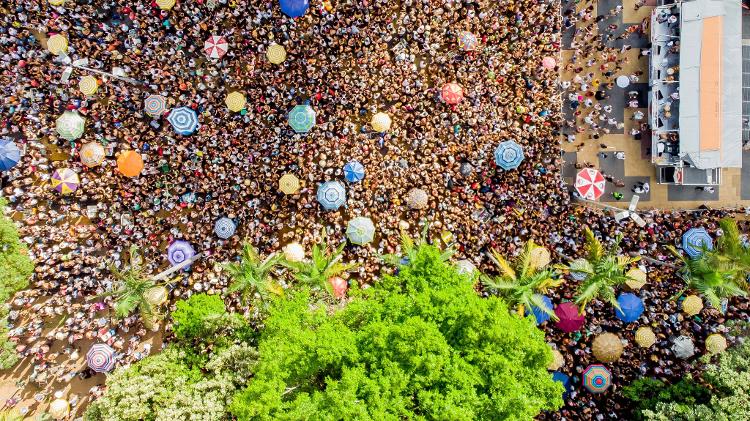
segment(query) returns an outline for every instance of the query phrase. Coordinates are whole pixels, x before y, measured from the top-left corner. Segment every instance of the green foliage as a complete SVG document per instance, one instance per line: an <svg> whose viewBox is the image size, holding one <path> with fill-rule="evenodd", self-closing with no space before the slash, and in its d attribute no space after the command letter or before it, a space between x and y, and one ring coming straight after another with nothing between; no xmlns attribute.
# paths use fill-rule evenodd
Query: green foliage
<svg viewBox="0 0 750 421"><path fill-rule="evenodd" d="M0 199L0 302L5 302L17 291L27 287L29 279L33 272L34 268L33 262L28 255L26 248L21 243L16 227L11 219L4 215L4 211L6 204L5 199Z"/></svg>
<svg viewBox="0 0 750 421"><path fill-rule="evenodd" d="M441 260L441 252L433 246L420 245L409 265L402 268L397 277L386 275L375 287L365 290L342 309L332 313L324 306L310 305L310 292L303 291L275 301L271 307L259 345L260 358L255 377L244 390L235 396L230 410L238 419L321 420L346 419L370 420L428 419L472 420L531 419L542 410L553 410L561 405L562 386L552 380L546 368L552 357L543 335L530 320L511 316L505 303L497 297L483 299L476 294L472 285Z"/></svg>
<svg viewBox="0 0 750 421"><path fill-rule="evenodd" d="M634 402L634 420L644 420L643 411L656 407L660 403L674 403L684 405L692 405L708 403L711 395L709 390L689 377L681 380L673 385L667 385L662 381L646 377L644 378L639 378L629 385L623 388L623 396Z"/></svg>
<svg viewBox="0 0 750 421"><path fill-rule="evenodd" d="M178 340L194 343L212 344L219 340L226 339L226 335L220 333L230 332L235 329L242 328L245 324L240 315L227 313L223 300L219 296L203 294L194 294L187 300L181 300L176 303L176 310L171 314L175 323L173 329L175 335Z"/></svg>
<svg viewBox="0 0 750 421"><path fill-rule="evenodd" d="M421 246L428 244L427 237L429 226L426 222L423 227L419 238L415 239L412 239L408 232L402 229L400 230L401 248L401 254L390 254L382 255L381 258L385 263L391 266L398 267L402 266L403 259L405 259L408 263L415 259ZM440 259L442 261L448 261L455 252L451 247L442 252Z"/></svg>
<svg viewBox="0 0 750 421"><path fill-rule="evenodd" d="M5 303L0 303L0 369L7 369L13 367L20 359L16 350L16 344L8 339L8 329L7 325L8 307Z"/></svg>
<svg viewBox="0 0 750 421"><path fill-rule="evenodd" d="M262 259L253 245L248 242L243 242L243 249L239 262L226 264L224 267L233 280L228 292L240 292L243 300L246 304L253 298L259 299L261 304L258 308L265 310L272 295L283 295L283 290L279 284L273 281L270 277L270 273L280 262L280 256L274 254Z"/></svg>
<svg viewBox="0 0 750 421"><path fill-rule="evenodd" d="M333 250L327 245L325 235L325 230L323 230L321 242L313 245L312 252L312 259L299 262L290 262L285 260L281 263L293 271L295 279L299 281L303 286L308 287L314 292L327 292L328 296L333 296L332 286L328 279L339 275L356 267L356 264L350 263L341 263L340 261L343 257L343 250L346 244L342 243L340 246Z"/></svg>
<svg viewBox="0 0 750 421"><path fill-rule="evenodd" d="M720 221L720 226L723 232L722 236L718 237L716 247L714 253L717 261L723 268L732 270L734 275L733 279L736 284L746 290L748 289L748 284L747 279L750 274L750 248L744 246L742 236L735 220L731 218L725 218Z"/></svg>
<svg viewBox="0 0 750 421"><path fill-rule="evenodd" d="M146 293L149 289L155 287L156 283L148 277L142 265L142 258L137 247L138 246L132 245L129 250L130 262L123 270L118 269L113 263L109 263L109 270L115 279L116 286L115 290L104 295L110 295L114 297L115 303L115 315L120 318L125 318L137 310L145 322L151 322L158 321L162 317L157 308L148 301L146 297Z"/></svg>

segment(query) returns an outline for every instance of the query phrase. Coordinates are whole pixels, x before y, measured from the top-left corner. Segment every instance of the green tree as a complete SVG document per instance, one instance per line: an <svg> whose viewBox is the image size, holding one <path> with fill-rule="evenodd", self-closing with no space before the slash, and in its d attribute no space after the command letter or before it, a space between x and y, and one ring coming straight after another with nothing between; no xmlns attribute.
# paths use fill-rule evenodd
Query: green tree
<svg viewBox="0 0 750 421"><path fill-rule="evenodd" d="M420 246L428 244L427 237L429 225L425 223L423 227L419 238L413 239L406 230L402 229L400 231L401 246L400 253L382 255L381 258L385 263L391 266L398 267L402 266L406 263L413 261L419 251ZM447 261L456 252L451 247L442 252L440 259L443 261Z"/></svg>
<svg viewBox="0 0 750 421"><path fill-rule="evenodd" d="M714 255L721 268L733 272L733 279L736 284L746 290L748 289L748 284L747 280L750 273L750 249L744 245L743 239L735 220L731 218L725 218L720 221L720 226L723 232L722 236L718 237Z"/></svg>
<svg viewBox="0 0 750 421"><path fill-rule="evenodd" d="M17 291L26 288L34 269L34 265L26 249L21 242L15 225L12 220L4 215L4 213L7 203L4 199L0 199L0 301L5 302Z"/></svg>
<svg viewBox="0 0 750 421"><path fill-rule="evenodd" d="M554 312L545 305L540 294L546 293L548 289L558 286L562 283L562 279L554 280L552 271L546 268L549 263L549 254L544 247L540 246L529 240L526 244L523 251L511 264L493 248L491 258L496 265L500 269L501 275L497 277L482 276L482 282L491 291L502 297L512 306L516 306L518 314L523 316L526 310L530 311L532 307L536 307L555 318Z"/></svg>
<svg viewBox="0 0 750 421"><path fill-rule="evenodd" d="M283 290L280 285L270 278L270 274L280 261L280 256L275 254L270 255L264 259L261 258L258 252L253 245L245 240L239 262L229 263L223 266L233 280L228 292L240 292L244 303L248 303L252 297L260 300L261 304L260 308L265 310L272 295L283 295Z"/></svg>
<svg viewBox="0 0 750 421"><path fill-rule="evenodd" d="M668 385L661 381L656 379L646 377L637 379L629 385L623 388L623 396L633 402L633 414L634 420L639 421L644 419L643 411L652 409L661 403L674 403L682 405L695 405L709 403L711 395L709 390L688 376L674 384Z"/></svg>
<svg viewBox="0 0 750 421"><path fill-rule="evenodd" d="M494 420L509 419L531 419L543 410L553 410L562 405L562 385L553 381L546 367L553 357L542 333L530 320L511 316L504 301L496 297L484 299L477 295L471 283L456 273L455 269L441 260L441 253L436 247L421 245L410 265L401 268L397 276L386 275L372 288L364 290L343 308L332 312L324 306L310 304L308 290L273 302L259 344L260 357L255 376L246 389L235 396L230 410L239 419L271 419L280 420L323 419L391 420L406 419Z"/></svg>
<svg viewBox="0 0 750 421"><path fill-rule="evenodd" d="M176 303L176 310L171 314L174 322L173 331L177 339L195 344L204 344L211 345L226 338L226 334L243 327L245 323L240 315L228 313L222 299L218 295L194 294L187 300L181 300Z"/></svg>
<svg viewBox="0 0 750 421"><path fill-rule="evenodd" d="M282 264L291 269L296 280L313 291L318 292L324 291L328 293L328 296L333 296L333 291L330 279L356 267L356 264L350 263L341 263L345 242L335 249L331 249L326 242L325 230L324 229L321 242L313 245L311 259L299 262L290 262L283 259Z"/></svg>
<svg viewBox="0 0 750 421"><path fill-rule="evenodd" d="M142 264L142 258L136 245L134 245L129 248L129 263L124 269L120 270L111 262L109 264L109 270L115 280L116 285L113 291L105 294L113 297L115 302L114 308L116 317L120 318L124 318L137 311L139 312L144 322L148 324L157 322L162 316L159 312L158 308L147 299L147 291L156 286L156 282L148 277Z"/></svg>

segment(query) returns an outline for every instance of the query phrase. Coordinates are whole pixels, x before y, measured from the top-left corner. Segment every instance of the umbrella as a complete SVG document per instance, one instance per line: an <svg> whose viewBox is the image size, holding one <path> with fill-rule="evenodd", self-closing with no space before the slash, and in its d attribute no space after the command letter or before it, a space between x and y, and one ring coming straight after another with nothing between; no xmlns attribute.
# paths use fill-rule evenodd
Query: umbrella
<svg viewBox="0 0 750 421"><path fill-rule="evenodd" d="M707 336L705 343L706 351L711 354L717 354L723 352L727 347L727 342L725 338L719 334L715 333Z"/></svg>
<svg viewBox="0 0 750 421"><path fill-rule="evenodd" d="M266 55L267 59L273 64L279 64L283 63L286 59L287 55L285 48L281 45L274 43L269 46L267 50Z"/></svg>
<svg viewBox="0 0 750 421"><path fill-rule="evenodd" d="M463 98L464 95L462 87L456 83L451 82L446 84L442 87L441 94L443 101L450 105L454 105L459 103Z"/></svg>
<svg viewBox="0 0 750 421"><path fill-rule="evenodd" d="M522 147L513 140L501 142L495 150L494 153L495 163L504 170L511 170L517 168L524 159L524 153Z"/></svg>
<svg viewBox="0 0 750 421"><path fill-rule="evenodd" d="M713 250L713 243L712 239L705 228L690 228L682 237L682 247L686 254L691 258L696 258L703 254L703 249L709 250Z"/></svg>
<svg viewBox="0 0 750 421"><path fill-rule="evenodd" d="M51 402L47 411L52 418L57 419L64 419L68 417L70 413L70 405L68 401L62 398L58 398ZM58 393L62 396L62 393L58 392Z"/></svg>
<svg viewBox="0 0 750 421"><path fill-rule="evenodd" d="M100 165L104 161L105 157L105 152L104 147L100 144L96 142L91 142L83 145L80 150L80 159L83 164L88 167L94 167Z"/></svg>
<svg viewBox="0 0 750 421"><path fill-rule="evenodd" d="M577 173L575 183L575 188L581 197L588 200L596 200L605 192L605 180L600 171L589 168L585 168Z"/></svg>
<svg viewBox="0 0 750 421"><path fill-rule="evenodd" d="M61 34L55 34L48 38L47 43L47 48L49 52L55 55L59 55L65 53L68 47L68 41L66 37Z"/></svg>
<svg viewBox="0 0 750 421"><path fill-rule="evenodd" d="M228 109L233 112L239 112L244 108L246 104L246 100L245 95L237 91L235 91L228 94L225 100L225 103Z"/></svg>
<svg viewBox="0 0 750 421"><path fill-rule="evenodd" d="M547 367L548 370L553 371L557 370L562 367L564 366L565 362L564 356L556 349L552 349L553 360Z"/></svg>
<svg viewBox="0 0 750 421"><path fill-rule="evenodd" d="M14 167L17 164L21 157L20 151L16 144L9 140L4 139L0 139L0 171L7 171Z"/></svg>
<svg viewBox="0 0 750 421"><path fill-rule="evenodd" d="M160 95L149 95L144 101L144 109L147 114L152 117L157 118L166 112L166 105L167 99Z"/></svg>
<svg viewBox="0 0 750 421"><path fill-rule="evenodd" d="M285 173L279 180L279 190L285 194L289 195L297 193L300 187L299 179L294 175L290 173Z"/></svg>
<svg viewBox="0 0 750 421"><path fill-rule="evenodd" d="M470 163L466 162L462 162L460 165L459 171L462 176L466 177L470 176L473 171L473 167Z"/></svg>
<svg viewBox="0 0 750 421"><path fill-rule="evenodd" d="M162 304L167 301L168 296L168 292L165 286L155 286L146 290L144 295L147 302L152 305L157 306Z"/></svg>
<svg viewBox="0 0 750 421"><path fill-rule="evenodd" d="M305 251L302 245L298 243L294 242L289 244L283 248L284 257L287 261L292 262L299 262L305 260Z"/></svg>
<svg viewBox="0 0 750 421"><path fill-rule="evenodd" d="M586 259L580 258L571 262L570 267L570 276L575 280L580 281L585 280L589 276L589 272L593 272L593 267ZM575 270L579 268L581 270Z"/></svg>
<svg viewBox="0 0 750 421"><path fill-rule="evenodd" d="M182 240L176 240L170 244L167 250L168 259L171 265L175 266L194 257L196 253L194 249L189 242Z"/></svg>
<svg viewBox="0 0 750 421"><path fill-rule="evenodd" d="M371 125L376 132L382 133L387 132L390 128L392 123L391 119L389 115L383 112L379 112L374 114L371 120Z"/></svg>
<svg viewBox="0 0 750 421"><path fill-rule="evenodd" d="M689 295L685 297L682 303L682 310L690 317L694 316L700 313L704 306L701 298L695 295Z"/></svg>
<svg viewBox="0 0 750 421"><path fill-rule="evenodd" d="M546 312L542 309L532 304L530 311L526 308L526 315L533 314L535 318L536 324L538 325L549 320L551 316ZM554 308L550 298L544 295L538 294L536 296L540 298L544 304L544 305L550 312Z"/></svg>
<svg viewBox="0 0 750 421"><path fill-rule="evenodd" d="M629 77L625 75L621 75L616 78L616 85L621 88L625 88L629 86L630 85L630 81Z"/></svg>
<svg viewBox="0 0 750 421"><path fill-rule="evenodd" d="M553 69L556 65L556 61L553 57L547 56L542 59L542 66L546 69Z"/></svg>
<svg viewBox="0 0 750 421"><path fill-rule="evenodd" d="M135 177L140 174L144 167L144 163L141 155L134 151L129 150L120 154L117 160L117 167L120 173L127 177Z"/></svg>
<svg viewBox="0 0 750 421"><path fill-rule="evenodd" d="M567 333L577 331L582 328L585 323L585 316L579 313L579 309L573 302L562 302L555 309L555 314L559 320L556 323L556 327Z"/></svg>
<svg viewBox="0 0 750 421"><path fill-rule="evenodd" d="M466 259L456 261L456 270L459 275L470 275L476 273L476 266L470 261Z"/></svg>
<svg viewBox="0 0 750 421"><path fill-rule="evenodd" d="M79 89L84 95L89 96L93 95L98 89L98 84L97 79L90 75L86 75L80 79L79 84Z"/></svg>
<svg viewBox="0 0 750 421"><path fill-rule="evenodd" d="M52 188L60 193L64 195L72 193L76 191L80 184L79 178L76 172L68 168L63 168L55 171L52 176L51 179Z"/></svg>
<svg viewBox="0 0 750 421"><path fill-rule="evenodd" d="M551 261L551 255L549 251L546 247L540 246L535 246L530 250L529 255L529 262L530 266L539 269L546 267Z"/></svg>
<svg viewBox="0 0 750 421"><path fill-rule="evenodd" d="M82 136L85 128L85 120L78 112L70 111L65 111L56 121L56 130L61 137L67 140L73 141Z"/></svg>
<svg viewBox="0 0 750 421"><path fill-rule="evenodd" d="M156 4L158 5L161 10L170 10L175 5L176 1L177 0L156 0Z"/></svg>
<svg viewBox="0 0 750 421"><path fill-rule="evenodd" d="M556 371L552 373L553 382L554 381L560 382L563 385L564 389L563 395L563 399L566 399L567 397L573 389L569 376L559 371Z"/></svg>
<svg viewBox="0 0 750 421"><path fill-rule="evenodd" d="M222 36L212 35L204 43L204 51L207 57L214 59L218 59L222 57L227 53L228 49L228 44L226 39Z"/></svg>
<svg viewBox="0 0 750 421"><path fill-rule="evenodd" d="M175 109L170 112L168 116L168 120L177 134L186 136L194 133L198 126L198 118L196 112L192 109L184 106Z"/></svg>
<svg viewBox="0 0 750 421"><path fill-rule="evenodd" d="M351 161L344 165L343 170L345 178L348 182L353 183L358 182L365 178L365 169L361 163L357 161Z"/></svg>
<svg viewBox="0 0 750 421"><path fill-rule="evenodd" d="M611 383L611 372L604 366L600 364L592 364L586 368L582 375L582 381L585 388L592 393L603 393L608 389Z"/></svg>
<svg viewBox="0 0 750 421"><path fill-rule="evenodd" d="M628 278L625 283L629 287L634 290L642 288L647 282L647 274L642 270L638 268L632 268L625 273Z"/></svg>
<svg viewBox="0 0 750 421"><path fill-rule="evenodd" d="M458 35L458 43L460 47L463 51L474 51L479 43L478 39L473 33L466 31L461 31Z"/></svg>
<svg viewBox="0 0 750 421"><path fill-rule="evenodd" d="M332 211L336 210L346 203L346 191L344 186L338 181L330 181L322 184L318 187L317 194L317 200L325 210Z"/></svg>
<svg viewBox="0 0 750 421"><path fill-rule="evenodd" d="M635 333L635 341L640 347L644 348L648 348L652 346L656 341L656 337L653 331L650 327L646 326L642 326L637 329Z"/></svg>
<svg viewBox="0 0 750 421"><path fill-rule="evenodd" d="M310 105L297 105L289 112L288 119L289 124L296 133L307 133L314 127L316 120L316 113Z"/></svg>
<svg viewBox="0 0 750 421"><path fill-rule="evenodd" d="M351 243L359 245L363 245L373 241L375 230L374 224L370 218L358 216L348 222L346 234Z"/></svg>
<svg viewBox="0 0 750 421"><path fill-rule="evenodd" d="M96 372L102 373L111 371L114 368L115 362L114 356L116 351L107 344L96 344L91 347L86 356L86 360L89 367Z"/></svg>
<svg viewBox="0 0 750 421"><path fill-rule="evenodd" d="M427 207L429 198L428 194L424 190L417 188L412 188L407 194L406 199L406 203L409 208L414 209L423 209Z"/></svg>
<svg viewBox="0 0 750 421"><path fill-rule="evenodd" d="M695 348L692 340L690 337L682 335L676 338L673 342L671 349L674 354L677 358L683 359L687 359L691 357L695 354Z"/></svg>
<svg viewBox="0 0 750 421"><path fill-rule="evenodd" d="M612 333L604 333L597 336L594 340L591 347L594 357L603 363L607 363L617 361L623 353L623 346L619 337Z"/></svg>
<svg viewBox="0 0 750 421"><path fill-rule="evenodd" d="M296 18L304 15L309 7L309 0L279 0L279 4L282 12L291 18Z"/></svg>
<svg viewBox="0 0 750 421"><path fill-rule="evenodd" d="M215 222L214 231L217 236L222 239L227 239L234 235L236 229L236 225L231 219L226 217L222 217Z"/></svg>
<svg viewBox="0 0 750 421"><path fill-rule="evenodd" d="M624 322L629 323L635 322L640 317L644 310L644 305L642 300L634 294L630 293L621 293L617 300L617 301L621 309L616 309L615 313L616 317Z"/></svg>
<svg viewBox="0 0 750 421"><path fill-rule="evenodd" d="M60 6L64 4L65 2L65 0L49 0L50 5L55 6ZM61 418L60 416L59 418Z"/></svg>
<svg viewBox="0 0 750 421"><path fill-rule="evenodd" d="M336 276L329 279L333 293L335 298L344 298L348 289L348 285L347 281L340 277Z"/></svg>

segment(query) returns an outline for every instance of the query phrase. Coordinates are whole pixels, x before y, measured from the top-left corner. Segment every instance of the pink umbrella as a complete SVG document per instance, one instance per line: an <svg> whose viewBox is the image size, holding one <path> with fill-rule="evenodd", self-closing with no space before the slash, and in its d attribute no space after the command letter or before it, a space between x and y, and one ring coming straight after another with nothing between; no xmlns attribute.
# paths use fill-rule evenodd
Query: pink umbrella
<svg viewBox="0 0 750 421"><path fill-rule="evenodd" d="M582 328L585 323L585 317L579 314L579 309L574 303L568 302L562 302L554 310L555 314L559 320L556 322L556 326L563 331L567 333L576 331Z"/></svg>
<svg viewBox="0 0 750 421"><path fill-rule="evenodd" d="M453 105L457 104L462 100L464 95L462 87L456 83L452 82L444 85L441 92L442 98L447 104Z"/></svg>
<svg viewBox="0 0 750 421"><path fill-rule="evenodd" d="M578 172L575 182L575 187L580 196L588 200L597 200L604 193L605 187L605 180L601 173L597 170L589 168L586 168Z"/></svg>
<svg viewBox="0 0 750 421"><path fill-rule="evenodd" d="M556 60L552 57L547 56L543 58L542 62L542 66L547 69L553 69L556 65Z"/></svg>
<svg viewBox="0 0 750 421"><path fill-rule="evenodd" d="M209 58L218 59L225 55L228 50L228 44L225 38L221 36L214 35L210 37L205 41L204 46L204 52Z"/></svg>

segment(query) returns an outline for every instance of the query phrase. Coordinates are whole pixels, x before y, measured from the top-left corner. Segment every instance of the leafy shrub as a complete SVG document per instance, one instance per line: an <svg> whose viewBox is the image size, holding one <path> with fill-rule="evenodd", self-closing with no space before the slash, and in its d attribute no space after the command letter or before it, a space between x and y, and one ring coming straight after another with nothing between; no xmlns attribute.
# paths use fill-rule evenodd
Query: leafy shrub
<svg viewBox="0 0 750 421"><path fill-rule="evenodd" d="M177 340L198 344L213 344L217 342L224 343L226 338L224 334L243 327L247 325L240 315L227 313L224 302L218 295L194 294L187 300L181 300L176 303L177 310L172 313L172 317L175 323L173 330Z"/></svg>
<svg viewBox="0 0 750 421"><path fill-rule="evenodd" d="M623 388L623 396L635 403L634 408L634 420L644 420L642 411L656 407L658 403L663 403L671 402L681 404L692 405L701 404L709 402L711 394L709 390L689 377L669 386L662 381L651 378L639 378L629 385Z"/></svg>

